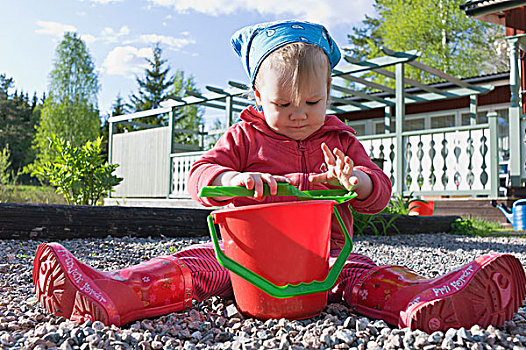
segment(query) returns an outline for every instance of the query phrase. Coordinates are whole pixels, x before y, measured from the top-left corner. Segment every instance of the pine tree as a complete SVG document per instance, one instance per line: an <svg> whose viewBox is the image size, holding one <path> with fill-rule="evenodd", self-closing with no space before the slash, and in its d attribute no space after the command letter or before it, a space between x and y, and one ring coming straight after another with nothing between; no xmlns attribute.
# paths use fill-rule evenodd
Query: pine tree
<svg viewBox="0 0 526 350"><path fill-rule="evenodd" d="M100 132L100 122L97 101L97 96L100 88L93 61L84 42L76 33L67 32L57 48L54 67L50 74L49 94L44 103L41 113L41 118L37 128L37 133L34 144L38 154L38 161L48 160L52 156L49 152L49 139L52 133L69 142L74 146L79 146L87 141L96 139Z"/></svg>
<svg viewBox="0 0 526 350"><path fill-rule="evenodd" d="M167 61L162 58L162 49L157 43L153 49L153 58L147 59L148 66L145 70L145 75L142 79L137 76L136 80L139 87L138 92L130 96L130 102L129 106L132 111L142 111L160 107L160 103L165 100L169 89L173 83L173 78L170 74L170 67L165 65ZM141 119L141 123L160 125L166 125L166 118L160 117L150 117Z"/></svg>

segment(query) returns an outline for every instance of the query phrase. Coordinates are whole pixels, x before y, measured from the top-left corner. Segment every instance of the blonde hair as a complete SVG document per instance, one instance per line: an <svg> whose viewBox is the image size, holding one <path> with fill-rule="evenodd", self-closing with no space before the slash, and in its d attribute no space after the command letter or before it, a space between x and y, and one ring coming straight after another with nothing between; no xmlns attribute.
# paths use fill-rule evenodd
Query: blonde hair
<svg viewBox="0 0 526 350"><path fill-rule="evenodd" d="M318 77L319 67L326 67L327 91L329 97L331 82L331 68L329 59L323 50L319 47L315 45L301 42L295 42L286 45L276 50L263 60L255 79L254 84L255 89L259 89L262 83L262 79L259 73L264 69L271 69L278 70L281 80L281 86L292 86L291 96L292 102L297 103L299 99L300 91L300 87L304 84L309 84L314 79L319 79L324 77Z"/></svg>

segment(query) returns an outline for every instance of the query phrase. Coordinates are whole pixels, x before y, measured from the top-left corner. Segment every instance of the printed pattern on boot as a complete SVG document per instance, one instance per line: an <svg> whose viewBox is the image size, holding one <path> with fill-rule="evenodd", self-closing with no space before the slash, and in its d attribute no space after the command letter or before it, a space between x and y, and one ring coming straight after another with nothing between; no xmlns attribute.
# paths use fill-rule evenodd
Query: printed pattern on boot
<svg viewBox="0 0 526 350"><path fill-rule="evenodd" d="M492 254L483 256L447 275L447 279L440 281L418 295L409 302L406 310L400 313L399 326L404 327L417 328L432 332L438 330L463 327L468 328L476 324L484 328L490 325L502 326L506 320L511 320L514 314L522 304L525 296L526 286L526 280L524 270L519 260L511 255Z"/></svg>

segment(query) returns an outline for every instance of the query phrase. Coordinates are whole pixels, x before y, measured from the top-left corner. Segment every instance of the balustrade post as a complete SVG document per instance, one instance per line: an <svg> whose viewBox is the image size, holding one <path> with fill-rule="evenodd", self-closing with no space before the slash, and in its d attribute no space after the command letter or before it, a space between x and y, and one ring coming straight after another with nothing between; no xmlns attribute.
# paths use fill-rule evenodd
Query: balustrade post
<svg viewBox="0 0 526 350"><path fill-rule="evenodd" d="M174 133L174 109L176 108L172 108L170 112L168 114L168 122L169 136L168 138L169 142L168 149L168 163L169 161L168 168L169 173L168 176L167 192L166 198L169 198L171 194L172 185L173 179L173 173L172 168L173 164L172 157L171 155L173 151Z"/></svg>
<svg viewBox="0 0 526 350"><path fill-rule="evenodd" d="M395 186L397 194L403 195L404 187L404 165L405 161L403 139L402 135L405 116L405 104L404 75L405 67L403 63L397 63L395 69L395 79L396 113L395 111L396 124L395 128L396 134L396 147L397 153L395 158L396 160L396 175Z"/></svg>
<svg viewBox="0 0 526 350"><path fill-rule="evenodd" d="M470 125L476 125L477 109L477 105L478 95L470 95Z"/></svg>
<svg viewBox="0 0 526 350"><path fill-rule="evenodd" d="M384 133L390 133L392 128L391 127L391 108L390 106L386 106L384 109Z"/></svg>
<svg viewBox="0 0 526 350"><path fill-rule="evenodd" d="M495 111L491 111L487 114L489 125L489 152L490 174L491 174L490 181L490 198L498 198L499 182L499 167L498 144L498 115Z"/></svg>
<svg viewBox="0 0 526 350"><path fill-rule="evenodd" d="M112 122L113 113L114 112L112 112L109 117L108 121L109 121L108 145L108 164L112 164L113 143L114 125L113 120ZM111 189L109 189L107 195L108 198L111 198L111 193L112 193Z"/></svg>
<svg viewBox="0 0 526 350"><path fill-rule="evenodd" d="M520 98L519 94L520 88L519 43L520 36L507 37L510 49L509 51L510 63L510 89L511 95L509 113L509 138L510 158L509 162L510 184L512 186L521 186L521 176L523 164L521 153L522 153L521 136L521 123L520 119L521 115Z"/></svg>
<svg viewBox="0 0 526 350"><path fill-rule="evenodd" d="M225 100L225 104L226 124L226 129L228 129L233 123L233 101L232 96L227 96Z"/></svg>

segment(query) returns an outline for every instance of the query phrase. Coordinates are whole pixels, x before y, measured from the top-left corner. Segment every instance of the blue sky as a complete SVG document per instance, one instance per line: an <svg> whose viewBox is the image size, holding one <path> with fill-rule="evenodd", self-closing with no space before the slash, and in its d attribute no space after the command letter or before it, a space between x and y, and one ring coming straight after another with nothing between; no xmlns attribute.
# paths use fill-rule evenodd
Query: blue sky
<svg viewBox="0 0 526 350"><path fill-rule="evenodd" d="M226 87L229 80L248 82L240 62L230 46L230 37L238 29L246 25L279 19L303 19L325 24L340 46L347 46L347 34L365 18L365 14L374 15L372 7L373 0L261 0L257 1L241 0L5 0L0 2L0 11L3 15L0 24L0 72L15 79L15 88L32 94L36 91L39 96L47 89L56 49L65 31L76 31L86 43L96 66L101 87L99 95L99 108L102 114L109 113L112 104L119 93L127 101L129 95L137 90L135 75L142 76L146 64L145 57L151 57L151 48L158 41L174 74L178 68L193 76L202 92L206 85Z"/></svg>

